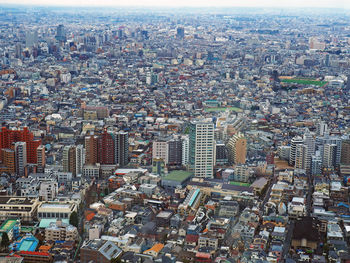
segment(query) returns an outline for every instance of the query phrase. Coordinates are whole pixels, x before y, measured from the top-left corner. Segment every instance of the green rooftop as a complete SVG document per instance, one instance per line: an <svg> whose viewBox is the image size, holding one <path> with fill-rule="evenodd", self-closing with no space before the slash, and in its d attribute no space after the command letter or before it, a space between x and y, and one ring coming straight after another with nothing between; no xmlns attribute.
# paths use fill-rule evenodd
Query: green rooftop
<svg viewBox="0 0 350 263"><path fill-rule="evenodd" d="M17 223L17 220L13 219L9 219L7 220L1 225L0 230L6 232L10 231Z"/></svg>
<svg viewBox="0 0 350 263"><path fill-rule="evenodd" d="M171 171L167 176L163 178L163 180L167 180L181 182L187 179L193 175L192 173L187 171L178 170L176 171Z"/></svg>
<svg viewBox="0 0 350 263"><path fill-rule="evenodd" d="M248 187L252 184L247 183L232 181L230 181L231 186L232 185L241 186L246 186Z"/></svg>

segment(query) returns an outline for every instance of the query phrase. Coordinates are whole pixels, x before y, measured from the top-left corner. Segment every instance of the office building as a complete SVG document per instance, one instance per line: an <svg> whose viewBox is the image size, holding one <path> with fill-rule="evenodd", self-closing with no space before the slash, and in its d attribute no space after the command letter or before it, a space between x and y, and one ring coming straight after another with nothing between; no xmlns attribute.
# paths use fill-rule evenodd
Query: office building
<svg viewBox="0 0 350 263"><path fill-rule="evenodd" d="M189 159L190 169L194 172L194 176L199 177L213 178L213 168L215 160L214 139L214 124L211 122L191 122L189 128L190 126L189 141Z"/></svg>
<svg viewBox="0 0 350 263"><path fill-rule="evenodd" d="M26 48L30 48L37 47L38 43L38 34L37 30L32 30L34 31L26 31L26 35L25 42Z"/></svg>
<svg viewBox="0 0 350 263"><path fill-rule="evenodd" d="M64 27L65 26L61 24L57 26L57 28L56 37L55 37L57 41L61 42L65 42L66 40L66 35Z"/></svg>
<svg viewBox="0 0 350 263"><path fill-rule="evenodd" d="M350 139L346 139L342 140L341 157L341 164L350 164Z"/></svg>
<svg viewBox="0 0 350 263"><path fill-rule="evenodd" d="M176 38L179 39L184 39L185 33L184 27L178 27L177 30Z"/></svg>

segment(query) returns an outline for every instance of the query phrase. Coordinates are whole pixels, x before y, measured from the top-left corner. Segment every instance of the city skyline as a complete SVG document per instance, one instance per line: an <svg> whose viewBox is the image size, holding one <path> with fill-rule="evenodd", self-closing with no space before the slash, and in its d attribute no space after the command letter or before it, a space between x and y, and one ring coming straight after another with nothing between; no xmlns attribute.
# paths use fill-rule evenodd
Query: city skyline
<svg viewBox="0 0 350 263"><path fill-rule="evenodd" d="M122 7L131 6L163 7L269 7L267 8L278 7L287 8L291 7L295 8L302 7L329 8L341 8L350 9L350 3L344 0L310 0L306 1L298 0L293 1L287 0L286 1L272 0L263 1L259 0L248 0L243 3L241 1L219 0L214 2L207 0L203 1L197 0L192 0L188 1L184 0L173 1L167 0L163 1L151 0L131 0L126 2L118 0L105 0L99 1L87 0L83 1L79 0L63 0L59 2L51 0L0 0L0 4L23 5L57 6L109 6Z"/></svg>

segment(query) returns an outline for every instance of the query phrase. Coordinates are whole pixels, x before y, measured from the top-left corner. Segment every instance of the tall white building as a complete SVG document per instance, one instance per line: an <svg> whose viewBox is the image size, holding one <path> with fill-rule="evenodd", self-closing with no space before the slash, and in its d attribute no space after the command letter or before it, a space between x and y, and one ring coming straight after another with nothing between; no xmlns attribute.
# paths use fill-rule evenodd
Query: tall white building
<svg viewBox="0 0 350 263"><path fill-rule="evenodd" d="M300 136L297 136L293 138L292 137L291 144L290 156L289 163L290 165L294 165L295 163L296 152L296 148L298 144L303 144L304 141L303 140Z"/></svg>
<svg viewBox="0 0 350 263"><path fill-rule="evenodd" d="M319 123L318 124L316 128L316 131L317 135L324 136L328 131L328 127L327 123L326 123L323 121L322 121Z"/></svg>
<svg viewBox="0 0 350 263"><path fill-rule="evenodd" d="M214 124L211 122L191 122L190 126L189 143L189 160L190 168L194 173L195 177L200 177L213 178L213 168L215 161L215 156L214 133Z"/></svg>
<svg viewBox="0 0 350 263"><path fill-rule="evenodd" d="M85 150L83 146L84 145L77 145L76 148L76 174L82 174L83 172L83 166L85 162Z"/></svg>
<svg viewBox="0 0 350 263"><path fill-rule="evenodd" d="M27 164L27 155L26 146L26 142L16 142L15 145L15 158L16 170L16 174L20 176L24 176L25 174L25 168Z"/></svg>
<svg viewBox="0 0 350 263"><path fill-rule="evenodd" d="M303 137L304 144L306 148L306 150L304 158L304 168L301 168L307 170L309 173L311 170L311 158L315 153L315 140L314 138L308 129L306 129L306 130Z"/></svg>
<svg viewBox="0 0 350 263"><path fill-rule="evenodd" d="M311 158L309 160L308 155L308 149L306 145L302 144L298 144L296 145L295 156L295 168L307 170L310 166Z"/></svg>
<svg viewBox="0 0 350 263"><path fill-rule="evenodd" d="M189 136L186 135L182 137L182 164L183 166L187 166L189 162Z"/></svg>
<svg viewBox="0 0 350 263"><path fill-rule="evenodd" d="M335 144L325 144L323 147L323 167L328 168L334 168L336 164L337 149L337 145Z"/></svg>

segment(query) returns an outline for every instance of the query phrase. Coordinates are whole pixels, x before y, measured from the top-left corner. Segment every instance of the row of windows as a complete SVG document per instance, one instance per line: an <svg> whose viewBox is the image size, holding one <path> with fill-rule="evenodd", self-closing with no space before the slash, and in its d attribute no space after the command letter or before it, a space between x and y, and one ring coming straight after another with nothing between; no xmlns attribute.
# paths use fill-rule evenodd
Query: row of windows
<svg viewBox="0 0 350 263"><path fill-rule="evenodd" d="M68 218L68 213L59 213L39 212L38 215L39 218Z"/></svg>

